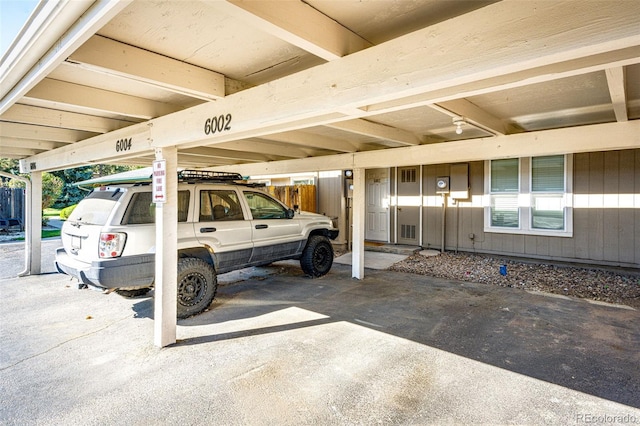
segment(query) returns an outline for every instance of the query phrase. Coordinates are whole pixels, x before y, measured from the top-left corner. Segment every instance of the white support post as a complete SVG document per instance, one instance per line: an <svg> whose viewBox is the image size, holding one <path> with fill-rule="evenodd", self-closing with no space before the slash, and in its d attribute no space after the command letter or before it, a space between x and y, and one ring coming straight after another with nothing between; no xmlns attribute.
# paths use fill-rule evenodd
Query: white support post
<svg viewBox="0 0 640 426"><path fill-rule="evenodd" d="M27 186L25 216L25 270L19 274L20 276L27 275L36 275L41 273L41 243L42 221L42 172L31 172L30 177L30 182Z"/></svg>
<svg viewBox="0 0 640 426"><path fill-rule="evenodd" d="M159 347L165 347L176 342L176 336L177 322L176 318L177 290L177 244L178 212L177 199L178 195L177 186L177 147L156 148L156 160L166 160L166 203L156 203L156 247L155 270L154 331L154 344Z"/></svg>
<svg viewBox="0 0 640 426"><path fill-rule="evenodd" d="M352 277L358 279L364 279L364 246L365 224L365 169L358 168L353 170L353 230L352 253Z"/></svg>

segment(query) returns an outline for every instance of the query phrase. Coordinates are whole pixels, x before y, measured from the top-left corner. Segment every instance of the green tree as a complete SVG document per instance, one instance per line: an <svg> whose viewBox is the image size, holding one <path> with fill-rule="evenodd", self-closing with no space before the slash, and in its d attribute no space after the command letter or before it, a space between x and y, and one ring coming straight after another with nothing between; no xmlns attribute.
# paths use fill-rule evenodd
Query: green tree
<svg viewBox="0 0 640 426"><path fill-rule="evenodd" d="M123 172L138 168L135 166L123 166L99 164L97 165L80 167L51 172L55 175L62 179L64 184L60 197L54 206L58 208L63 208L77 203L85 197L88 193L85 189L82 189L75 185L78 182L84 181L89 179Z"/></svg>
<svg viewBox="0 0 640 426"><path fill-rule="evenodd" d="M99 164L93 165L43 173L43 208L54 206L60 208L76 204L87 195L87 191L75 186L75 183L97 177L105 176L138 168L134 166L123 166ZM18 160L5 158L0 158L0 170L9 173L26 177L30 176L27 174L19 174L19 164ZM24 187L24 184L15 179L11 179L2 177L0 180L0 186L20 187Z"/></svg>
<svg viewBox="0 0 640 426"><path fill-rule="evenodd" d="M77 203L87 195L87 191L80 188L74 185L75 183L90 179L93 177L93 166L85 166L81 167L61 170L52 172L55 176L60 178L64 183L61 194L54 206L57 208L63 208Z"/></svg>

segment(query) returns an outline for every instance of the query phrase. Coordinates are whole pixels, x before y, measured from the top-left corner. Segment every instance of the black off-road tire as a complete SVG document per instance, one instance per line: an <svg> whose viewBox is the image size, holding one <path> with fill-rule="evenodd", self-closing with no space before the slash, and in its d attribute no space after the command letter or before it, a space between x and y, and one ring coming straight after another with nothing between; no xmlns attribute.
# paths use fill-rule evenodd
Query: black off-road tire
<svg viewBox="0 0 640 426"><path fill-rule="evenodd" d="M328 273L332 266L334 255L333 247L330 241L327 237L320 235L312 235L309 239L300 259L301 267L304 273L313 278L320 277Z"/></svg>
<svg viewBox="0 0 640 426"><path fill-rule="evenodd" d="M180 258L178 262L177 291L177 318L183 319L200 313L209 307L215 296L218 286L216 273L213 267L202 259L191 257Z"/></svg>
<svg viewBox="0 0 640 426"><path fill-rule="evenodd" d="M139 288L141 289L127 290L119 289L115 290L116 293L122 296L127 298L131 298L143 296L147 294L152 289L150 288Z"/></svg>

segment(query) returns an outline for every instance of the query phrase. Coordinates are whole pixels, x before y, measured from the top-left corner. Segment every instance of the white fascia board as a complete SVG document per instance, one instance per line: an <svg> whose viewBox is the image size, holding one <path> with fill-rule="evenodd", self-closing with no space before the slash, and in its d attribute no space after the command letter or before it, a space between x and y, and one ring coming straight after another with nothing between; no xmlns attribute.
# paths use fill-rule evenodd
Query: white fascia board
<svg viewBox="0 0 640 426"><path fill-rule="evenodd" d="M399 148L273 162L259 164L216 167L216 170L239 172L244 175L260 175L317 171L326 171L340 169L395 167L477 161L506 158L513 158L628 149L640 149L640 120L619 123L619 122L499 136L490 138L474 139Z"/></svg>
<svg viewBox="0 0 640 426"><path fill-rule="evenodd" d="M25 173L31 171L48 171L81 166L93 163L116 162L121 159L129 159L137 156L153 154L154 150L149 129L151 125L145 122L87 139L80 142L33 156L20 161L21 169Z"/></svg>
<svg viewBox="0 0 640 426"><path fill-rule="evenodd" d="M67 62L72 65L95 71L102 74L123 77L166 90L172 92L208 101L225 97L225 85L224 76L218 73L120 42L95 35L69 56Z"/></svg>
<svg viewBox="0 0 640 426"><path fill-rule="evenodd" d="M29 35L29 41L24 43L13 43L12 49L5 58L13 58L7 62L7 69L0 70L0 115L4 112L37 84L77 48L121 11L130 4L132 0L120 0L68 1L52 2L43 3L45 7L37 8L37 14L30 17L28 25L21 34Z"/></svg>

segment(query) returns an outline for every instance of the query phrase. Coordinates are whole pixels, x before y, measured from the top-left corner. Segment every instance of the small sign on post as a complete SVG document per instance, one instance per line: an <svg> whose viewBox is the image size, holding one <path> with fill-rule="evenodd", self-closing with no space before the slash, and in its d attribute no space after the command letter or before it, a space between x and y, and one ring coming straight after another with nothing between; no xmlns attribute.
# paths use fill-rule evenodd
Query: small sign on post
<svg viewBox="0 0 640 426"><path fill-rule="evenodd" d="M152 190L152 201L155 203L166 203L166 160L157 160L153 162Z"/></svg>

